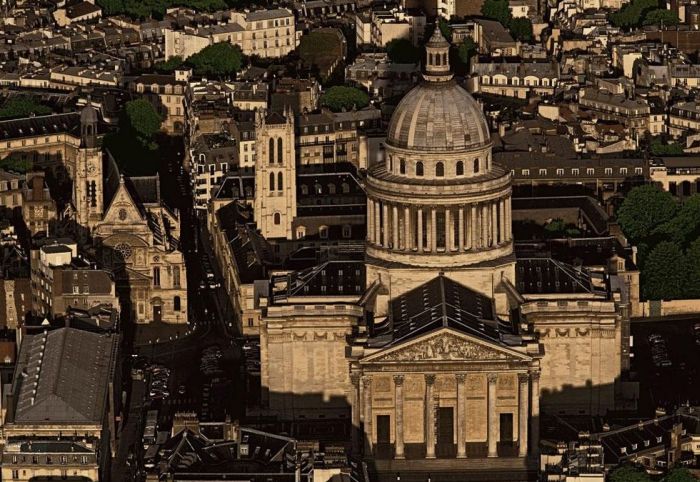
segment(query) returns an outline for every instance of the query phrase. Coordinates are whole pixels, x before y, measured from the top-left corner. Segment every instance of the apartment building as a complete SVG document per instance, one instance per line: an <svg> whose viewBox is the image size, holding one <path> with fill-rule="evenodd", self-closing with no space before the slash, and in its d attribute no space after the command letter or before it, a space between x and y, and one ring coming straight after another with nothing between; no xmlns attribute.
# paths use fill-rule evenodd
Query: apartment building
<svg viewBox="0 0 700 482"><path fill-rule="evenodd" d="M669 127L669 133L676 138L687 134L690 132L700 132L700 102L680 102L670 107L668 118Z"/></svg>
<svg viewBox="0 0 700 482"><path fill-rule="evenodd" d="M131 91L139 95L150 103L163 119L162 130L171 136L184 133L185 115L184 97L189 70L179 70L173 75L148 74L137 77L130 85Z"/></svg>
<svg viewBox="0 0 700 482"><path fill-rule="evenodd" d="M418 45L422 40L425 32L426 18L424 14L411 12L398 8L388 10L384 9L358 13L356 17L356 37L357 45L373 45L379 47L384 47L394 39L406 39L411 41L414 45Z"/></svg>
<svg viewBox="0 0 700 482"><path fill-rule="evenodd" d="M484 63L474 62L472 66L472 77L469 81L469 91L524 99L532 95L545 96L553 96L559 80L559 65L555 62L540 63L536 62L490 62Z"/></svg>

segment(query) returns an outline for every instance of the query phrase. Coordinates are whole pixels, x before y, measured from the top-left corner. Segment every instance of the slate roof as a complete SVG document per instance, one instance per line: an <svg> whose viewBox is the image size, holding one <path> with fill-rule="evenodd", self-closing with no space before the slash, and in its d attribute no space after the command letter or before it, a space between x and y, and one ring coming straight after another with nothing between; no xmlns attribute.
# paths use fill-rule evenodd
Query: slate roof
<svg viewBox="0 0 700 482"><path fill-rule="evenodd" d="M15 139L45 135L64 133L70 133L79 137L80 127L80 112L69 113L30 117L19 119L0 121L0 140Z"/></svg>
<svg viewBox="0 0 700 482"><path fill-rule="evenodd" d="M576 267L549 257L544 258L518 258L516 266L516 287L521 294L546 294L565 293L569 294L582 293L592 293L596 292L590 272L586 269L581 267Z"/></svg>
<svg viewBox="0 0 700 482"><path fill-rule="evenodd" d="M131 177L126 178L131 195L136 197L135 201L139 202L142 204L160 204L160 184L158 175L151 176Z"/></svg>
<svg viewBox="0 0 700 482"><path fill-rule="evenodd" d="M366 273L364 261L346 261L335 260L325 262L310 268L293 272L273 278L273 284L283 283L284 288L274 293L275 300L296 296L361 296L365 288L365 277Z"/></svg>
<svg viewBox="0 0 700 482"><path fill-rule="evenodd" d="M391 346L421 335L446 327L492 342L503 343L503 335L513 335L513 330L508 324L497 319L492 300L486 296L456 282L442 274L439 276L396 298L391 301L391 316L387 321L373 327L374 339L370 341L370 345L381 346Z"/></svg>
<svg viewBox="0 0 700 482"><path fill-rule="evenodd" d="M66 424L102 424L107 401L107 388L116 362L117 336L93 333L72 328L61 328L36 335L27 335L22 344L16 369L14 390L16 403L13 423Z"/></svg>

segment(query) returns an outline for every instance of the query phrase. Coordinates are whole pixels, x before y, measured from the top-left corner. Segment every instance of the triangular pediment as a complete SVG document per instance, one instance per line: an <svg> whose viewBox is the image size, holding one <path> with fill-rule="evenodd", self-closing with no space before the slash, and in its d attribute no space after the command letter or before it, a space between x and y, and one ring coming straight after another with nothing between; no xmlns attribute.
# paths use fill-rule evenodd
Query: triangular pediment
<svg viewBox="0 0 700 482"><path fill-rule="evenodd" d="M396 362L410 362L471 361L475 362L484 361L530 361L531 357L505 346L462 333L450 328L442 328L370 355L362 359L359 363Z"/></svg>
<svg viewBox="0 0 700 482"><path fill-rule="evenodd" d="M119 186L103 218L102 223L115 225L122 224L128 224L143 223L144 219L138 205L123 182Z"/></svg>

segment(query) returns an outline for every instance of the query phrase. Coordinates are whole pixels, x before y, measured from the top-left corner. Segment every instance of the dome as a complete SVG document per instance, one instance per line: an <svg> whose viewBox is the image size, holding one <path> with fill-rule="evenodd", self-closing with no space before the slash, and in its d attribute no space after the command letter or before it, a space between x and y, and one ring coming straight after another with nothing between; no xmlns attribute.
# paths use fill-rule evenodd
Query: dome
<svg viewBox="0 0 700 482"><path fill-rule="evenodd" d="M93 124L98 122L98 112L92 104L88 101L86 105L81 111L81 115L80 120L81 124Z"/></svg>
<svg viewBox="0 0 700 482"><path fill-rule="evenodd" d="M490 141L489 130L481 108L470 94L462 88L453 80L438 82L432 82L426 80L409 92L401 101L393 113L387 132L387 144L400 148L421 151L446 151L465 150L488 145Z"/></svg>

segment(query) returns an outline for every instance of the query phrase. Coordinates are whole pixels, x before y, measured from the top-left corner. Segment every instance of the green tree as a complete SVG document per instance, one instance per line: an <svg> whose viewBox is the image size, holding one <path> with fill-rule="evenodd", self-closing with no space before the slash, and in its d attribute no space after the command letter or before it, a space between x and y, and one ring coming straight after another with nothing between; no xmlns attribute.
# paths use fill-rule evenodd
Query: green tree
<svg viewBox="0 0 700 482"><path fill-rule="evenodd" d="M514 39L523 42L531 42L533 39L533 28L532 23L530 19L525 17L520 17L518 18L513 18L510 22L508 26L510 32Z"/></svg>
<svg viewBox="0 0 700 482"><path fill-rule="evenodd" d="M471 58L476 54L477 50L477 45L471 37L466 37L463 42L459 45L458 50L458 57L463 64L468 67L470 63Z"/></svg>
<svg viewBox="0 0 700 482"><path fill-rule="evenodd" d="M509 7L508 0L485 0L482 5L481 12L484 17L496 20L506 27L509 25L512 15Z"/></svg>
<svg viewBox="0 0 700 482"><path fill-rule="evenodd" d="M97 5L103 9L103 14L107 16L111 16L121 14L125 12L124 4L122 0L97 0Z"/></svg>
<svg viewBox="0 0 700 482"><path fill-rule="evenodd" d="M687 270L685 257L679 245L670 241L662 241L653 248L644 263L641 275L642 294L645 299L660 300L678 299L683 297L685 289L685 284L687 277Z"/></svg>
<svg viewBox="0 0 700 482"><path fill-rule="evenodd" d="M154 68L157 72L164 74L168 74L179 68L183 66L184 62L183 57L176 56L164 61L155 63Z"/></svg>
<svg viewBox="0 0 700 482"><path fill-rule="evenodd" d="M700 238L691 243L686 252L687 280L685 284L684 297L689 298L700 298Z"/></svg>
<svg viewBox="0 0 700 482"><path fill-rule="evenodd" d="M229 77L233 76L240 70L242 63L242 54L240 48L227 42L221 42L206 47L199 52L188 57L185 63L193 68L195 74L200 76L223 77Z"/></svg>
<svg viewBox="0 0 700 482"><path fill-rule="evenodd" d="M659 156L665 156L682 155L684 152L683 148L680 144L673 142L664 145L663 141L658 137L654 137L650 144L650 151L652 155Z"/></svg>
<svg viewBox="0 0 700 482"><path fill-rule="evenodd" d="M412 44L409 40L400 38L401 39L394 39L387 43L386 47L388 56L391 61L395 63L412 64L418 63L420 59L420 50Z"/></svg>
<svg viewBox="0 0 700 482"><path fill-rule="evenodd" d="M7 171L12 171L21 174L23 174L31 170L33 165L31 161L27 159L22 159L13 155L11 155L1 160L0 161L0 169Z"/></svg>
<svg viewBox="0 0 700 482"><path fill-rule="evenodd" d="M667 476L662 479L662 482L697 482L697 479L690 472L687 468L676 468L672 470Z"/></svg>
<svg viewBox="0 0 700 482"><path fill-rule="evenodd" d="M321 105L327 107L333 111L338 112L344 110L349 110L353 108L361 109L369 104L369 96L363 91L357 88L342 86L333 86L324 92L320 100Z"/></svg>
<svg viewBox="0 0 700 482"><path fill-rule="evenodd" d="M654 228L668 221L674 216L677 206L673 197L670 193L652 185L646 185L633 188L628 194L617 212L617 219L625 235L633 242L637 242L649 236Z"/></svg>
<svg viewBox="0 0 700 482"><path fill-rule="evenodd" d="M443 36L448 42L451 41L452 37L452 29L448 22L443 18L441 16L438 21L438 26Z"/></svg>
<svg viewBox="0 0 700 482"><path fill-rule="evenodd" d="M664 9L656 9L648 12L646 14L643 21L643 25L673 26L677 25L681 22L676 12L670 10Z"/></svg>
<svg viewBox="0 0 700 482"><path fill-rule="evenodd" d="M700 234L700 194L695 194L684 201L682 205L678 208L673 218L655 228L652 233L656 238L674 241L682 246L686 245Z"/></svg>
<svg viewBox="0 0 700 482"><path fill-rule="evenodd" d="M609 477L609 482L651 482L651 480L647 474L643 470L628 466L624 466L614 470Z"/></svg>
<svg viewBox="0 0 700 482"><path fill-rule="evenodd" d="M609 16L609 20L614 26L628 29L640 26L647 12L657 9L660 6L658 0L633 0L618 11L610 14Z"/></svg>
<svg viewBox="0 0 700 482"><path fill-rule="evenodd" d="M150 103L143 99L132 100L126 103L126 119L128 123L127 129L134 133L143 146L146 146L152 149L155 148L153 144L153 139L155 135L160 129L163 119Z"/></svg>
<svg viewBox="0 0 700 482"><path fill-rule="evenodd" d="M48 107L38 103L28 96L14 96L9 98L0 110L0 118L15 118L28 117L32 115L47 115L52 113L52 110Z"/></svg>

